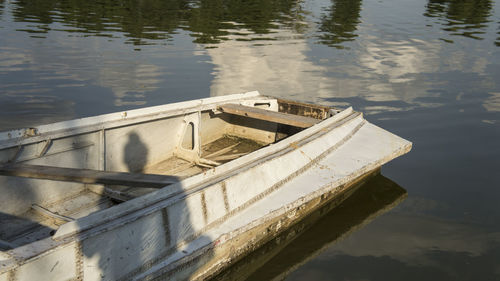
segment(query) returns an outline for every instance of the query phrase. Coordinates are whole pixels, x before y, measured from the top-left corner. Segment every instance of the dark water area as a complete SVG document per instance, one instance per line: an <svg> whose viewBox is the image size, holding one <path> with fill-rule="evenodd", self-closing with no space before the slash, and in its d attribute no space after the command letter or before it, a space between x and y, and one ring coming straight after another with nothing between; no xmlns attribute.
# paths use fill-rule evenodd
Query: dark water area
<svg viewBox="0 0 500 281"><path fill-rule="evenodd" d="M372 122L413 142L413 151L383 167L382 174L407 192L407 198L365 223L337 239L331 238L336 225L348 225L347 218L335 214L335 209L319 222L323 231L306 232L274 254L274 262L262 262L255 274L240 276L300 280L500 280L500 103L500 0L387 0L371 1L349 0L295 1L282 0L250 1L207 1L155 0L133 1L106 0L96 1L66 0L0 1L0 131L178 101L257 90L263 94L340 107L352 106ZM317 238L322 244L296 243ZM384 181L373 184L384 190Z"/></svg>

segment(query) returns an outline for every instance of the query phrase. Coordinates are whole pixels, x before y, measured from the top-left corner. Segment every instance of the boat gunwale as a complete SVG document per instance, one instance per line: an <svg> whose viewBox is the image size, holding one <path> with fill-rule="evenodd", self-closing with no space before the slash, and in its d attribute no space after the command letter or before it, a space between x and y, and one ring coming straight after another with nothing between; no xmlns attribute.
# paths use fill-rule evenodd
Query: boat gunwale
<svg viewBox="0 0 500 281"><path fill-rule="evenodd" d="M123 207L134 200L134 199L85 217L79 219L61 226L58 231L72 223L75 224L83 220L88 220L97 215L101 215L108 210L114 210L110 213L112 218L107 217L104 221L93 222L85 227L77 227L76 231L72 231L67 235L54 239L56 235L36 242L38 246L33 247L32 243L9 251L11 255L22 260L27 260L43 253L48 253L57 248L62 247L75 239L77 233L79 239L84 239L95 234L105 231L141 217L148 214L142 212L148 209L152 212L162 207L166 200L189 190L189 194L184 194L179 200L195 193L199 189L223 180L228 177L226 172L241 170L247 163L253 159L263 156L268 156L260 162L272 159L275 154L290 146L291 143L309 138L318 133L324 134L331 130L325 130L326 127L333 125L331 129L336 128L335 124L354 113L351 107L316 125L304 130L268 147L263 148L211 170L212 174L208 177L202 174L191 177L177 184L180 188L177 192L168 192L163 188L150 194L136 198L140 205L131 206L125 210L117 212L116 208ZM159 199L153 200L147 200L147 195L150 195L149 199L155 199L158 195L162 195ZM191 185L189 189L181 188L185 185L186 186ZM127 216L132 216L125 221L121 221ZM266 96L259 96L263 98L274 98ZM363 116L357 112L357 116ZM200 111L199 107L194 110Z"/></svg>
<svg viewBox="0 0 500 281"><path fill-rule="evenodd" d="M213 97L167 104L105 114L94 116L75 119L37 126L32 128L23 128L6 131L0 131L0 149L2 149L44 141L49 137L53 139L62 138L68 136L89 133L103 130L116 128L168 118L174 116L200 111L215 109L219 104L228 103L255 98L273 99L277 98L262 95L257 91L253 91L245 93L235 94L217 97ZM30 129L33 132L29 133Z"/></svg>
<svg viewBox="0 0 500 281"><path fill-rule="evenodd" d="M239 171L255 158L262 156L268 156L257 163L254 166L264 161L271 160L276 153L280 153L284 149L294 148L290 144L295 142L313 137L317 134L323 135L338 127L342 120L349 119L348 116L355 116L351 119L362 118L362 113L354 112L351 107L340 113L294 135L271 146L260 149L242 157L222 165L213 170L209 170L213 175L208 178L202 174L194 176L176 184L179 190L176 192L172 192L172 188L163 188L159 190L131 200L115 206L65 224L61 225L58 230L76 225L76 229L56 239L57 232L54 236L25 245L9 251L11 255L19 261L35 258L43 253L49 253L58 248L62 247L76 240L82 240L138 219L159 209L166 207L165 203L169 205L174 196L182 195L174 201L181 200L186 197L194 194L201 189L228 178L227 171ZM84 225L81 223L90 220L90 224ZM191 185L187 190L181 187ZM329 126L333 127L329 130L324 129ZM101 216L104 220L99 220Z"/></svg>
<svg viewBox="0 0 500 281"><path fill-rule="evenodd" d="M182 198L199 190L233 176L238 171L249 169L271 159L274 159L277 154L288 148L293 144L312 137L318 133L322 135L336 128L341 121L346 119L354 114L358 117L362 118L362 114L354 111L349 106L349 108L315 125L270 146L265 147L200 174L185 179L177 183L166 186L158 190L130 200L112 207L61 225L52 238L54 240L64 240L79 233L89 231L93 228L108 224L113 224L113 221L143 210L157 204L161 204L170 199L180 194L184 195ZM331 130L325 130L328 126L332 126ZM97 222L91 223L86 223L87 220ZM162 207L156 207L152 212L156 210ZM65 229L77 225L71 229Z"/></svg>

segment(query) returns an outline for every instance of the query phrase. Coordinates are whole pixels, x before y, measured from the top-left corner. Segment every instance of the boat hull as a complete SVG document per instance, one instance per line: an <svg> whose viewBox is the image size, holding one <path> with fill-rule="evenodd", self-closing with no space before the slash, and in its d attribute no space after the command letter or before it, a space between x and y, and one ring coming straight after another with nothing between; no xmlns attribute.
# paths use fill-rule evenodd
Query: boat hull
<svg viewBox="0 0 500 281"><path fill-rule="evenodd" d="M246 253L267 241L315 209L332 200L342 201L352 188L387 162L409 151L411 143L366 121L362 115L349 108L282 140L234 160L160 189L112 207L61 224L49 237L0 253L0 281L13 279L20 280L145 280L164 278L176 280L205 278L213 275ZM222 114L217 109L221 103L236 103L247 105L267 104L271 108L277 109L277 101L254 92L242 95L213 98L161 108L152 113L146 110L117 116L108 115L101 118L76 122L81 126L71 127L72 122L43 126L42 133L31 138L8 139L0 144L1 149L38 141L42 147L50 147L49 136L62 137L87 133L94 134L98 143L101 129L130 131L127 126L147 134L148 129L137 129L153 117L167 124L172 117L194 126L198 132L211 130L200 128L203 120ZM277 125L264 122L247 127L238 125L231 131L242 134L250 132L262 141L275 137L271 130ZM113 163L116 159L108 155L95 154L92 158L93 165L109 167L106 162ZM191 143L191 151L184 149L183 157L199 157L200 139ZM106 144L102 150L97 146L94 151L113 152L112 144ZM48 180L37 180L49 187L55 182ZM181 136L187 130L180 128Z"/></svg>
<svg viewBox="0 0 500 281"><path fill-rule="evenodd" d="M337 204L341 202L364 181L377 173L382 165L396 157L406 153L412 148L410 143L392 134L369 123L365 123L352 136L307 170L291 179L278 189L267 195L265 199L261 200L242 212L230 218L216 228L209 230L206 234L214 238L203 247L196 251L192 249L176 261L168 259L158 263L150 269L132 278L136 280L163 278L174 280L195 279L205 279L215 274L233 263L246 254L274 237L315 210L328 203Z"/></svg>

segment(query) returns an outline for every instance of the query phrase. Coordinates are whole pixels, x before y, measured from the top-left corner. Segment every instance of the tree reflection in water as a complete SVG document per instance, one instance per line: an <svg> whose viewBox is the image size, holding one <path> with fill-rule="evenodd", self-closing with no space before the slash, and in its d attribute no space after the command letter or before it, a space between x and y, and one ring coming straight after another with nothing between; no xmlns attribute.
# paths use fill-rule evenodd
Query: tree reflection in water
<svg viewBox="0 0 500 281"><path fill-rule="evenodd" d="M267 34L280 25L292 27L297 27L296 22L303 19L299 2L287 0L286 1L266 0L242 1L233 0L225 1L220 1L200 0L196 8L189 10L189 25L188 29L194 33L195 43L216 43L225 39L223 35L229 35L228 29L237 30L247 30L257 34Z"/></svg>
<svg viewBox="0 0 500 281"><path fill-rule="evenodd" d="M34 22L39 23L21 31L32 33L46 33L55 27L54 23L63 23L63 28L58 30L74 33L86 33L95 36L101 36L114 37L118 31L129 39L127 43L137 45L158 44L152 40L168 40L180 30L191 31L196 43L216 43L224 40L224 36L229 34L227 30L246 29L258 34L270 33L272 29L280 25L295 27L302 18L299 2L291 0L280 1L276 0L262 0L244 1L230 0L222 1L152 0L136 1L104 0L97 3L93 1L70 0L66 1L58 0L42 0L35 1L21 0L14 3L13 12L14 20L20 22Z"/></svg>
<svg viewBox="0 0 500 281"><path fill-rule="evenodd" d="M172 40L172 36L182 30L188 31L196 43L207 44L219 43L233 33L241 31L238 35L265 34L271 33L277 28L284 27L300 33L305 33L305 13L302 9L303 1L289 0L255 0L249 1L227 0L221 1L199 0L152 0L134 1L112 0L92 1L70 0L20 0L12 3L12 12L15 21L36 23L19 30L35 34L39 37L53 29L74 33L82 33L92 36L116 37L118 32L127 38L127 42L136 45L158 44L158 41ZM424 16L437 19L437 23L451 35L458 35L481 40L490 20L493 5L491 0L428 0ZM317 36L320 43L339 49L346 48L343 43L355 40L359 23L362 0L331 0L331 7L326 8L319 21ZM4 6L4 0L0 0L0 17ZM499 46L500 38L494 43ZM442 39L448 42L454 42L448 39ZM54 23L62 23L62 26Z"/></svg>
<svg viewBox="0 0 500 281"><path fill-rule="evenodd" d="M139 45L145 42L141 39L169 39L179 25L184 16L184 12L188 7L188 1L172 0L163 1L153 0L135 1L103 0L99 2L74 0L65 1L57 0L42 0L35 1L19 0L13 9L14 20L20 22L28 22L45 23L44 28L39 25L33 26L31 30L23 30L29 32L49 32L52 23L63 23L62 31L92 34L96 36L105 36L112 37L114 32L119 31L129 38L131 43Z"/></svg>
<svg viewBox="0 0 500 281"><path fill-rule="evenodd" d="M357 26L360 22L360 14L362 2L361 0L332 0L332 4L331 8L327 9L327 13L322 16L319 28L320 35L319 36L320 42L329 46L341 49L345 47L341 44L347 41L353 41L358 35L354 32L357 30Z"/></svg>
<svg viewBox="0 0 500 281"><path fill-rule="evenodd" d="M498 22L499 26L498 27L498 31L497 33L498 37L496 38L495 45L499 47L500 47L500 22Z"/></svg>
<svg viewBox="0 0 500 281"><path fill-rule="evenodd" d="M491 15L491 11L493 6L491 0L429 0L424 15L425 16L438 19L438 23L442 24L442 30L449 32L450 35L457 35L479 40L482 40L481 34L484 34Z"/></svg>
<svg viewBox="0 0 500 281"><path fill-rule="evenodd" d="M2 16L3 15L4 5L4 0L0 0L0 20Z"/></svg>

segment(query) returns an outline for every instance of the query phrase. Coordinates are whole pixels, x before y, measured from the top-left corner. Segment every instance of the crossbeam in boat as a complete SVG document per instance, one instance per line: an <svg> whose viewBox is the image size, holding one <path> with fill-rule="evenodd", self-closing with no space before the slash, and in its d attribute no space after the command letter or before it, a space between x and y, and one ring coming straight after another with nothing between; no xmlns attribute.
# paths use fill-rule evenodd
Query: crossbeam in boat
<svg viewBox="0 0 500 281"><path fill-rule="evenodd" d="M59 167L37 165L18 164L0 166L0 175L23 177L30 178L77 182L91 184L104 184L129 186L148 187L160 188L180 181L179 177L165 175L149 174L105 171L86 169L67 168Z"/></svg>
<svg viewBox="0 0 500 281"><path fill-rule="evenodd" d="M321 120L313 118L279 112L267 110L259 108L234 104L225 104L218 106L219 110L226 113L242 116L283 124L304 128L310 127L315 124L320 122Z"/></svg>
<svg viewBox="0 0 500 281"><path fill-rule="evenodd" d="M73 220L75 219L67 216L66 216L53 212L48 209L36 204L32 204L32 209L46 216L64 221L68 222Z"/></svg>

